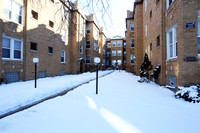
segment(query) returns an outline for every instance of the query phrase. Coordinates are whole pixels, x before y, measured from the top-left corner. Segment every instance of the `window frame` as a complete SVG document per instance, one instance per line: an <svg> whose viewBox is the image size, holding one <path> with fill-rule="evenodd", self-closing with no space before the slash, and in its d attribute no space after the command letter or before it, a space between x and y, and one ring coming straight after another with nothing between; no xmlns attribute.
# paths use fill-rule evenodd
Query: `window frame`
<svg viewBox="0 0 200 133"><path fill-rule="evenodd" d="M66 62L66 55L65 50L61 50L61 63L65 64ZM64 52L63 56L62 53L62 52ZM62 60L63 57L63 62Z"/></svg>
<svg viewBox="0 0 200 133"><path fill-rule="evenodd" d="M134 32L134 22L130 22L130 32Z"/></svg>
<svg viewBox="0 0 200 133"><path fill-rule="evenodd" d="M85 60L86 58L85 62L86 64L90 64L91 63L90 59L91 59L90 55L86 55L86 56ZM88 58L87 57L89 57L89 61ZM90 63L87 62L88 60L89 62Z"/></svg>
<svg viewBox="0 0 200 133"><path fill-rule="evenodd" d="M130 64L133 65L135 64L135 58L134 54L131 54L130 57ZM133 62L132 63L132 61L133 61Z"/></svg>
<svg viewBox="0 0 200 133"><path fill-rule="evenodd" d="M169 29L167 31L167 40L166 38L167 42L167 59L171 59L178 58L177 52L178 54L177 47L177 24L176 24L174 25ZM170 33L171 35L171 40L170 37Z"/></svg>
<svg viewBox="0 0 200 133"><path fill-rule="evenodd" d="M17 61L22 61L23 59L23 40L22 40L15 38L3 35L2 42L2 60L6 60ZM5 49L7 49L3 47L3 42L3 38L9 39L10 43L10 54L9 58L3 57L3 48ZM14 52L15 54L16 49L13 47L15 47L15 43L13 42L18 41L20 42L20 58L20 59L14 57ZM19 49L17 50L18 52L19 50Z"/></svg>
<svg viewBox="0 0 200 133"><path fill-rule="evenodd" d="M30 42L30 51L37 51L37 43L34 42ZM36 47L36 49L32 49L32 45L33 43Z"/></svg>
<svg viewBox="0 0 200 133"><path fill-rule="evenodd" d="M48 50L48 54L53 55L53 47L50 47L49 45Z"/></svg>
<svg viewBox="0 0 200 133"><path fill-rule="evenodd" d="M62 29L61 32L61 40L64 42L66 42L66 30Z"/></svg>
<svg viewBox="0 0 200 133"><path fill-rule="evenodd" d="M3 15L3 19L14 22L15 23L21 25L23 25L24 11L23 12L24 6L24 5L17 2L18 1L13 0L3 0L3 2L4 3L6 2L4 1L10 1L11 3L11 9L8 9L5 5L5 3L4 5L3 3ZM14 12L15 7L14 9L14 5L17 5L21 10L21 14L16 12L15 10ZM9 12L9 17L7 18L4 12L6 11L4 10L8 10ZM16 22L15 18L16 19L16 15L18 19ZM21 22L22 23L19 22L20 20Z"/></svg>
<svg viewBox="0 0 200 133"><path fill-rule="evenodd" d="M90 40L86 40L86 49L90 49L91 48L91 44ZM87 43L88 41L89 43L90 44ZM90 47L87 47L88 46Z"/></svg>
<svg viewBox="0 0 200 133"><path fill-rule="evenodd" d="M116 56L116 50L112 50L112 56Z"/></svg>
<svg viewBox="0 0 200 133"><path fill-rule="evenodd" d="M134 38L132 38L130 39L130 48L134 48ZM133 44L133 47L132 44ZM132 40L133 40L133 41ZM132 43L133 42L133 43Z"/></svg>
<svg viewBox="0 0 200 133"><path fill-rule="evenodd" d="M116 41L112 41L112 47L116 47Z"/></svg>
<svg viewBox="0 0 200 133"><path fill-rule="evenodd" d="M175 0L166 0L166 8L168 11L168 8L172 5ZM171 2L171 3L168 2L172 1Z"/></svg>
<svg viewBox="0 0 200 133"><path fill-rule="evenodd" d="M117 56L122 56L122 51L120 50L117 51Z"/></svg>

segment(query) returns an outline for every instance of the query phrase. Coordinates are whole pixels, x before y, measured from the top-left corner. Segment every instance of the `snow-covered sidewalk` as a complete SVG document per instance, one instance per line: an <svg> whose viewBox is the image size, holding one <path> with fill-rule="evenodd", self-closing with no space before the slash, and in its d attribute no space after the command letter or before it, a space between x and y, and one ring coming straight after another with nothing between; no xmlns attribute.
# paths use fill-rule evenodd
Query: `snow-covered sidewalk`
<svg viewBox="0 0 200 133"><path fill-rule="evenodd" d="M34 80L29 81L25 82L19 82L6 85L4 84L0 86L0 116L1 116L19 109L39 102L46 98L54 96L58 94L72 89L82 84L90 81L96 78L96 74L95 72L91 73L87 72L89 73L85 73L77 75L67 75L63 76L51 77L46 78L37 80L37 88L34 88ZM111 71L99 71L99 77L100 77L107 74L113 72Z"/></svg>
<svg viewBox="0 0 200 133"><path fill-rule="evenodd" d="M195 133L200 131L200 117L199 112L200 108L200 104L196 103L190 103L183 100L175 99L174 97L174 93L169 90L154 83L139 83L136 81L140 78L124 71L116 71L111 74L99 79L99 94L95 95L95 81L92 81L77 88L69 92L65 95L49 100L23 111L4 118L0 120L0 132L3 133ZM60 80L50 79L46 83L48 84L52 82L60 82ZM0 100L5 101L6 97ZM80 76L82 80L84 74ZM17 85L20 86L21 82ZM15 97L14 93L12 97Z"/></svg>

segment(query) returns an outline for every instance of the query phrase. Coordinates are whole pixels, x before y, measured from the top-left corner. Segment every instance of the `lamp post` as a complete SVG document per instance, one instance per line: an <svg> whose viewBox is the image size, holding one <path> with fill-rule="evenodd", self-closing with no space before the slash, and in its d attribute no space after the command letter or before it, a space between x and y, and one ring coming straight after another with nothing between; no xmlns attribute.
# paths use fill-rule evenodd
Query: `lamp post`
<svg viewBox="0 0 200 133"><path fill-rule="evenodd" d="M99 57L95 57L94 60L95 65L96 63L96 94L98 94L98 66L100 62L100 58Z"/></svg>
<svg viewBox="0 0 200 133"><path fill-rule="evenodd" d="M37 86L37 63L39 62L39 58L33 58L33 62L35 63L35 89Z"/></svg>

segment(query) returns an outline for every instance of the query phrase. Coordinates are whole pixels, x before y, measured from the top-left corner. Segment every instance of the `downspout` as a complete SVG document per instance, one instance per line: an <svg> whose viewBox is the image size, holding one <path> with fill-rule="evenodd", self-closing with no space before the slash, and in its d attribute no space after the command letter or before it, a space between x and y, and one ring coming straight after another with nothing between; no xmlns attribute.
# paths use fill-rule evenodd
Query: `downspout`
<svg viewBox="0 0 200 133"><path fill-rule="evenodd" d="M26 50L27 36L27 14L28 4L28 0L24 0L24 13L22 14L24 14L23 18L24 16L23 27L23 78L22 76L23 81L27 80L26 73L26 68L27 70L26 66L26 62L27 64L26 59Z"/></svg>

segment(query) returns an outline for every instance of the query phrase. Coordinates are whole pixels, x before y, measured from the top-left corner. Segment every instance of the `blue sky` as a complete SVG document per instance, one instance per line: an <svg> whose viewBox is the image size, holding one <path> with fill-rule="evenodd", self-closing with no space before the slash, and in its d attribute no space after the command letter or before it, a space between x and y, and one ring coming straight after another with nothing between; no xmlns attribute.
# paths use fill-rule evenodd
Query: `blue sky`
<svg viewBox="0 0 200 133"><path fill-rule="evenodd" d="M101 3L96 3L101 0L93 0L93 2L95 13L97 17L96 17L99 22L99 27L103 27L104 29L104 33L105 33L107 37L112 37L116 35L125 36L125 19L127 14L127 10L133 10L133 5L135 0L107 0L109 3L109 6L107 11L108 13L103 16L103 18L101 17L103 13L98 10L101 9ZM88 3L90 3L90 7L92 5L91 0L78 0L79 4L83 7L85 7L84 10L84 11L89 12L91 12L91 8L86 7L84 6ZM105 4L105 9L107 6L107 4ZM77 0L73 0L71 1L75 1ZM102 0L105 2L106 0Z"/></svg>

